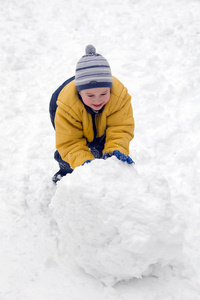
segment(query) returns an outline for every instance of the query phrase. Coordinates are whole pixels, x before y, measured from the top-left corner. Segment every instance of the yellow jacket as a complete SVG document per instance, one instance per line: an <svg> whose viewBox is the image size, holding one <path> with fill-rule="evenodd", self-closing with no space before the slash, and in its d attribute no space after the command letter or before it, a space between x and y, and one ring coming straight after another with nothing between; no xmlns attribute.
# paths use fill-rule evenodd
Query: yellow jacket
<svg viewBox="0 0 200 300"><path fill-rule="evenodd" d="M55 118L56 142L56 147L63 160L69 163L72 169L82 164L87 160L91 160L95 158L87 146L87 142L92 142L94 138L92 116L86 109L83 103L79 98L74 79L62 89L58 97L57 104L58 105ZM97 137L101 137L106 131L106 139L104 147L103 154L107 152L110 153L117 150L125 154L129 154L129 144L134 136L134 121L131 103L131 97L124 86L117 78L113 77L113 86L112 86L110 99L106 104L102 112L95 115L95 123L97 130Z"/></svg>

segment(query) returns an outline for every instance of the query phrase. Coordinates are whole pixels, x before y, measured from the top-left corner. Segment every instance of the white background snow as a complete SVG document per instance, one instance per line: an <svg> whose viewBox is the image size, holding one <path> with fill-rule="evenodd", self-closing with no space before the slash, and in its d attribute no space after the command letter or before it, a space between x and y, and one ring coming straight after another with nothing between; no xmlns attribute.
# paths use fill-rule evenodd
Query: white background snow
<svg viewBox="0 0 200 300"><path fill-rule="evenodd" d="M0 78L1 94L0 109L1 115L0 200L0 300L65 300L103 299L114 300L200 300L200 151L200 2L196 0L165 0L112 0L108 1L48 0L10 0L0 2L1 34L0 63L1 69ZM55 146L54 131L49 119L48 108L51 95L57 87L74 73L76 62L84 53L85 45L93 43L98 52L107 57L112 69L112 73L126 85L131 95L136 125L135 137L130 146L130 155L136 163L134 167L125 165L113 158L106 161L95 161L88 165L76 169L73 174L65 178L56 186L51 182L51 177L59 169L53 158ZM139 276L130 264L140 262L151 264L153 258L155 263L143 276ZM120 280L115 285L102 283L102 278L109 274L111 280L117 273ZM100 252L96 262L94 257L104 244L103 260ZM128 270L129 280L123 281L126 277L123 270ZM142 264L138 263L138 272L142 275ZM92 266L97 268L92 276ZM100 217L95 224L95 216ZM123 252L129 251L130 257ZM136 247L139 254L135 256ZM88 241L94 243L87 246Z"/></svg>

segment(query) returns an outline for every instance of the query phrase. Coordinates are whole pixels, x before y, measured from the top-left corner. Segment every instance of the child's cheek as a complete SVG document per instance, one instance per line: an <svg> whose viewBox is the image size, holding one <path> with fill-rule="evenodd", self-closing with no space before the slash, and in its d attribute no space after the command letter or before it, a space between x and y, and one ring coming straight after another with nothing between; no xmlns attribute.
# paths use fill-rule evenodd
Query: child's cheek
<svg viewBox="0 0 200 300"><path fill-rule="evenodd" d="M92 100L87 98L84 98L83 101L85 105L90 106L92 102Z"/></svg>
<svg viewBox="0 0 200 300"><path fill-rule="evenodd" d="M105 105L110 99L110 94L105 100Z"/></svg>
<svg viewBox="0 0 200 300"><path fill-rule="evenodd" d="M90 106L92 104L92 100L90 99L88 99L87 102L87 104L85 105Z"/></svg>

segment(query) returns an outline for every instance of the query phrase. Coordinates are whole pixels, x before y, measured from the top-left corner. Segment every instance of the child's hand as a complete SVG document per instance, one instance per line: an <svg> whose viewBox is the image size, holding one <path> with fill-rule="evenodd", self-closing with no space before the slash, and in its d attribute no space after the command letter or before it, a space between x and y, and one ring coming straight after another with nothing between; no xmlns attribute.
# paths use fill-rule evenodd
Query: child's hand
<svg viewBox="0 0 200 300"><path fill-rule="evenodd" d="M133 160L132 161L131 157L122 153L118 150L114 150L113 152L113 156L114 155L120 160L128 163L129 164L133 164L133 163L135 164Z"/></svg>
<svg viewBox="0 0 200 300"><path fill-rule="evenodd" d="M89 163L93 160L87 160L81 165L84 165Z"/></svg>
<svg viewBox="0 0 200 300"><path fill-rule="evenodd" d="M111 153L106 153L101 157L104 159L106 159L114 155L115 156L120 160L128 163L129 164L134 164L132 163L136 164L135 163L129 156L122 153L118 150L115 150Z"/></svg>

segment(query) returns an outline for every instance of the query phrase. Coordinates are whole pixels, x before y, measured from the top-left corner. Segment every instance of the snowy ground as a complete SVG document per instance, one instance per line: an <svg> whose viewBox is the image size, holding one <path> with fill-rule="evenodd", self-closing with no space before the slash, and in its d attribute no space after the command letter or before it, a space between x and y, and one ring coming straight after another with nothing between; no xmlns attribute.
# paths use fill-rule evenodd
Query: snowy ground
<svg viewBox="0 0 200 300"><path fill-rule="evenodd" d="M200 152L200 21L200 1L168 0L164 1L154 0L107 0L96 1L60 0L44 1L34 0L10 0L0 2L1 32L1 72L0 76L1 96L0 108L1 114L1 151L0 168L1 172L0 205L0 300L65 300L93 299L124 300L200 300L200 217ZM98 179L97 190L99 198L106 189L112 200L123 194L123 186L125 193L120 200L120 205L129 203L133 199L152 201L153 210L157 198L171 206L174 216L181 218L173 219L175 228L181 222L180 229L183 239L182 247L171 264L151 272L146 276L119 282L112 286L107 286L99 279L87 274L75 264L67 252L77 245L68 244L65 252L61 246L63 242L59 231L65 227L58 227L56 221L65 202L65 189L70 183L71 190L66 190L67 199L83 200L88 199L83 193L86 175L92 180L93 171ZM130 148L130 154L136 163L133 169L127 169L113 159L107 163L98 161L78 169L69 180L65 178L57 187L52 184L51 177L58 169L53 159L54 145L54 132L49 119L48 110L49 100L53 92L64 80L73 75L76 62L84 53L84 47L90 43L94 44L97 50L109 60L114 75L120 79L128 88L132 98L136 127L135 136ZM168 258L169 235L163 240L165 250L162 258ZM115 208L112 201L108 201L107 209L113 212ZM82 249L80 246L79 261L83 263ZM134 187L131 175L135 178L138 185ZM164 215L156 226L164 224ZM117 182L122 183L122 187L116 190ZM127 217L119 213L120 221ZM150 229L150 235L152 239L154 229ZM79 227L88 225L86 220ZM77 175L80 184L75 185ZM96 174L95 167L102 171ZM111 172L112 168L116 169L115 175ZM103 171L110 170L104 176ZM152 247L156 250L156 242Z"/></svg>

